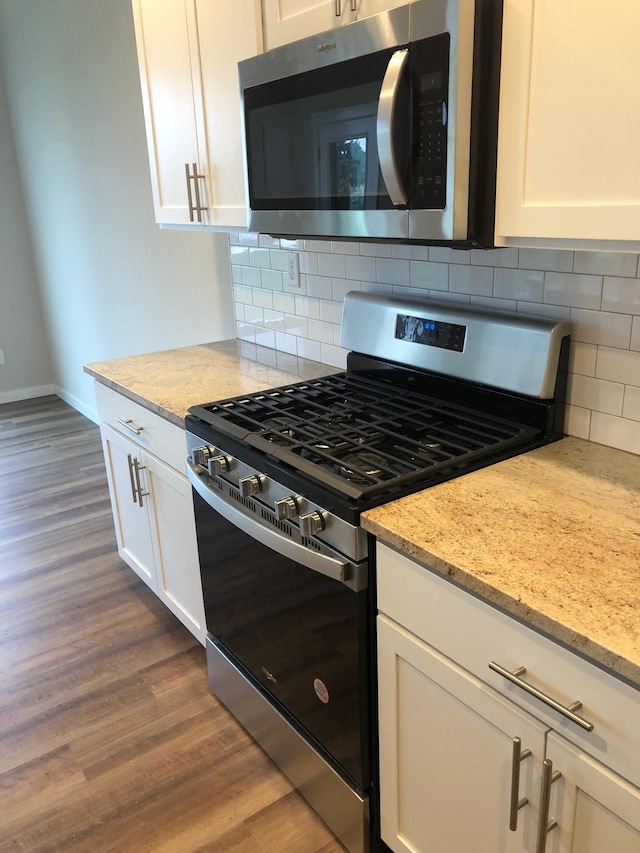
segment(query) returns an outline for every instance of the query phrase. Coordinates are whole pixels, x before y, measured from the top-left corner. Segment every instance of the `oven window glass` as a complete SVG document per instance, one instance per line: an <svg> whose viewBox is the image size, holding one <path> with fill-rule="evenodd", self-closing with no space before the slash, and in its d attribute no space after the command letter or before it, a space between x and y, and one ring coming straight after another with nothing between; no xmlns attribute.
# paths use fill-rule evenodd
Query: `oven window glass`
<svg viewBox="0 0 640 853"><path fill-rule="evenodd" d="M247 142L250 201L252 209L298 210L371 210L392 208L379 168L376 133L378 102L382 80L393 51L384 51L245 90L245 123ZM409 155L408 130L402 115L396 133L396 147Z"/></svg>

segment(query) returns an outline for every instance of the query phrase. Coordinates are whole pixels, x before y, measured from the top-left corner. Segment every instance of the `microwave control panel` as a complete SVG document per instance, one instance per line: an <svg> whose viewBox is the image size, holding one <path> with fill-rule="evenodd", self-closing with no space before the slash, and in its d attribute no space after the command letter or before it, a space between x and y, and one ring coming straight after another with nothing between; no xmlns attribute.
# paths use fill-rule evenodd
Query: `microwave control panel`
<svg viewBox="0 0 640 853"><path fill-rule="evenodd" d="M444 209L446 204L446 177L447 155L449 59L450 38L448 34L442 34L425 40L424 48L420 42L420 50L414 50L412 55L418 57L411 70L413 98L414 149L412 153L411 184L411 206L415 209Z"/></svg>

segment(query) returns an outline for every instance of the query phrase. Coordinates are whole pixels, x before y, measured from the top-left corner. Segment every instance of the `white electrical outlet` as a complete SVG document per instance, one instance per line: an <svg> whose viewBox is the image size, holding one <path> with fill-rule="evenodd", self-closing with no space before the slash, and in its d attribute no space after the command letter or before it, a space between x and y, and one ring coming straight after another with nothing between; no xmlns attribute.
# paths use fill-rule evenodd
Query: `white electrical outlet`
<svg viewBox="0 0 640 853"><path fill-rule="evenodd" d="M287 255L286 282L288 288L300 288L299 262L299 257L297 252L289 252Z"/></svg>
<svg viewBox="0 0 640 853"><path fill-rule="evenodd" d="M6 365L5 364L5 359L4 350L2 349L0 349L0 366Z"/></svg>

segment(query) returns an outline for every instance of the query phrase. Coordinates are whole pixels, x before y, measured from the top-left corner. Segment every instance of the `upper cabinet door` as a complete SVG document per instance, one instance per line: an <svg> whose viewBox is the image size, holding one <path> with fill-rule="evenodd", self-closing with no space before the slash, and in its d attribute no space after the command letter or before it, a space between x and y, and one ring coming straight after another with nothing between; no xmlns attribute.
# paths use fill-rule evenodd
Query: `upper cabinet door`
<svg viewBox="0 0 640 853"><path fill-rule="evenodd" d="M185 0L133 0L133 9L153 196L156 222L164 224L190 224L190 216L185 166L202 170L206 164L202 162L205 153L198 148L198 127L194 113L194 97L192 84L191 61Z"/></svg>
<svg viewBox="0 0 640 853"><path fill-rule="evenodd" d="M200 77L198 87L201 93L208 155L208 178L206 189L210 194L207 203L207 222L212 225L246 228L247 222L241 124L241 108L237 63L262 51L262 34L259 3L254 0L236 0L222 4L214 0L195 0L195 26Z"/></svg>
<svg viewBox="0 0 640 853"><path fill-rule="evenodd" d="M612 0L604 5L594 0L505 0L499 131L496 239L497 245L582 245L588 240L596 248L629 248L637 251L640 244L640 58L640 6L636 0Z"/></svg>
<svg viewBox="0 0 640 853"><path fill-rule="evenodd" d="M132 0L156 221L160 224L193 225L227 228L246 227L246 217L237 62L262 51L262 40L259 0L239 0L222 4L214 0Z"/></svg>
<svg viewBox="0 0 640 853"><path fill-rule="evenodd" d="M266 50L310 36L355 21L358 8L364 0L262 0L264 35L264 46Z"/></svg>

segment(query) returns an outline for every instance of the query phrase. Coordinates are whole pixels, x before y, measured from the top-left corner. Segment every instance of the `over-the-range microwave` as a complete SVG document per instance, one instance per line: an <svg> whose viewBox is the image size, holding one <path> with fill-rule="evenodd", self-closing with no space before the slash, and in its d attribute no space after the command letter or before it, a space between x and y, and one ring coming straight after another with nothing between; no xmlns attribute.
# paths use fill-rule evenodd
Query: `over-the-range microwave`
<svg viewBox="0 0 640 853"><path fill-rule="evenodd" d="M281 236L419 242L467 247L494 245L497 126L503 0L417 0L406 5L270 51L238 63L242 103L249 230Z"/></svg>

